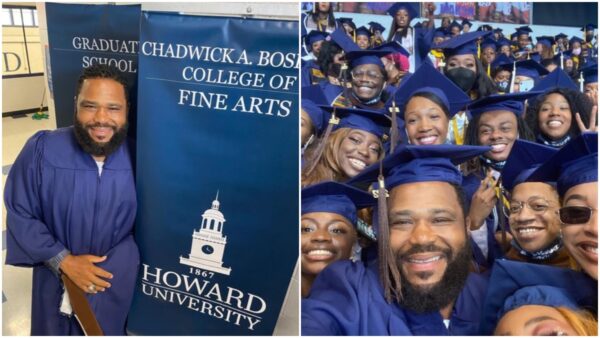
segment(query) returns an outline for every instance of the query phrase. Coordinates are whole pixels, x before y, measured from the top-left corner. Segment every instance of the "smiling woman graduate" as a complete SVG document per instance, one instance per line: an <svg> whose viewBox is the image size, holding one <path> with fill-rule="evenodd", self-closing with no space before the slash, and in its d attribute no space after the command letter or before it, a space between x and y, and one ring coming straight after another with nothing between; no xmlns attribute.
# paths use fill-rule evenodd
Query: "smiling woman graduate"
<svg viewBox="0 0 600 338"><path fill-rule="evenodd" d="M307 297L314 280L321 271L332 262L343 259L350 259L353 253L353 248L357 241L356 225L357 221L357 210L365 207L372 206L375 201L370 194L345 184L334 182L324 182L309 187L302 190L301 207L301 276L302 298Z"/></svg>

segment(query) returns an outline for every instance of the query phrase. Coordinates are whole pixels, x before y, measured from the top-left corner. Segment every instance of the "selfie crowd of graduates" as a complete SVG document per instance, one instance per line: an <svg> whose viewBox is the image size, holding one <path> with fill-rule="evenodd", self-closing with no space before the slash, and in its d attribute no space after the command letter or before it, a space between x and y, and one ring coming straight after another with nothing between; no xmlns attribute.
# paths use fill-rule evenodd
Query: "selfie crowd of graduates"
<svg viewBox="0 0 600 338"><path fill-rule="evenodd" d="M526 26L516 27L514 33L460 18L443 18L441 27L435 27L433 4L389 3L390 28L376 21L357 28L351 17L337 17L332 3L317 3L302 15L303 53L301 100L302 203L301 208L302 335L597 335L598 220L597 91L597 40L595 24L585 24L581 36L549 35Z"/></svg>

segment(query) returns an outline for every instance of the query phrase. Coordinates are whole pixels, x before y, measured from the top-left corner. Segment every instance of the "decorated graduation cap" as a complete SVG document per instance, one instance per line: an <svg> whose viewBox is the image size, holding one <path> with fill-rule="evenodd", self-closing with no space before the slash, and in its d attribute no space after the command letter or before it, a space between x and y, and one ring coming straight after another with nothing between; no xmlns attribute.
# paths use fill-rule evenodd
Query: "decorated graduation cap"
<svg viewBox="0 0 600 338"><path fill-rule="evenodd" d="M570 39L569 40L569 44L573 44L573 43L577 42L581 44L585 43L584 42L584 40L578 37L575 36Z"/></svg>
<svg viewBox="0 0 600 338"><path fill-rule="evenodd" d="M477 55L478 53L477 39L485 37L492 33L490 32L479 32L471 32L456 36L448 40L442 42L432 47L438 49L443 49L445 57L450 57L456 55L464 55L468 54Z"/></svg>
<svg viewBox="0 0 600 338"><path fill-rule="evenodd" d="M462 26L467 25L470 27L472 27L473 24L467 19L463 19L461 23Z"/></svg>
<svg viewBox="0 0 600 338"><path fill-rule="evenodd" d="M528 141L517 139L512 147L501 174L503 186L510 191L517 185L521 183L530 181L529 178L536 169L558 151L557 149L544 145Z"/></svg>
<svg viewBox="0 0 600 338"><path fill-rule="evenodd" d="M387 13L394 18L399 10L403 9L407 11L409 18L409 20L419 17L419 3L407 2L397 2L388 8Z"/></svg>
<svg viewBox="0 0 600 338"><path fill-rule="evenodd" d="M406 105L412 96L419 93L429 93L434 95L443 102L450 114L449 119L450 119L467 104L470 102L470 98L457 86L445 76L438 71L430 63L423 63L409 79L403 81L398 89L395 93L393 101L405 110ZM404 119L404 114L400 114L400 118Z"/></svg>
<svg viewBox="0 0 600 338"><path fill-rule="evenodd" d="M356 226L357 218L357 210L374 205L375 201L371 195L361 190L343 183L330 181L317 184L302 189L301 194L301 211L302 215L314 212L323 212L334 213L343 216Z"/></svg>
<svg viewBox="0 0 600 338"><path fill-rule="evenodd" d="M553 36L538 36L540 37L536 37L537 41L537 43L539 43L545 46L550 48L555 44L555 40Z"/></svg>
<svg viewBox="0 0 600 338"><path fill-rule="evenodd" d="M507 312L526 305L543 305L553 307L565 306L574 310L597 308L597 282L588 276L574 270L545 265L520 262L508 260L496 260L492 270L484 303L483 314L480 324L481 335L492 335L498 322Z"/></svg>
<svg viewBox="0 0 600 338"><path fill-rule="evenodd" d="M468 106L468 110L473 117L487 112L496 111L509 111L514 113L518 117L523 114L523 102L527 99L541 94L541 92L537 92L529 91L529 92L502 94L497 94L484 97L474 102Z"/></svg>
<svg viewBox="0 0 600 338"><path fill-rule="evenodd" d="M318 136L322 134L326 126L328 118L329 118L329 114L323 111L321 107L320 107L314 102L310 100L306 99L301 99L301 109L306 112L309 116L315 129L315 134Z"/></svg>
<svg viewBox="0 0 600 338"><path fill-rule="evenodd" d="M370 38L372 34L370 30L366 27L365 26L361 26L355 30L355 36L362 35L366 36Z"/></svg>
<svg viewBox="0 0 600 338"><path fill-rule="evenodd" d="M390 53L389 51L383 50L377 50L371 49L369 50L354 50L346 53L346 58L349 62L350 68L353 68L361 65L368 64L373 64L385 68L380 58Z"/></svg>
<svg viewBox="0 0 600 338"><path fill-rule="evenodd" d="M305 36L305 43L309 51L310 50L312 49L312 44L313 44L319 41L323 41L326 40L326 39L329 34L330 33L314 30L313 30Z"/></svg>
<svg viewBox="0 0 600 338"><path fill-rule="evenodd" d="M539 63L533 60L529 59L530 60L522 60L516 62L516 76L526 76L532 78L536 83L540 76L545 75L549 73L547 69L539 64Z"/></svg>
<svg viewBox="0 0 600 338"><path fill-rule="evenodd" d="M566 88L571 89L577 91L579 90L578 86L574 83L570 76L563 70L558 67L557 68L538 82L531 90L534 91L540 91L544 92L556 88Z"/></svg>
<svg viewBox="0 0 600 338"><path fill-rule="evenodd" d="M557 182L557 191L561 197L572 187L585 183L598 181L598 133L584 133L569 142L536 170L530 175L531 179Z"/></svg>
<svg viewBox="0 0 600 338"><path fill-rule="evenodd" d="M335 130L341 128L359 129L373 134L381 139L386 138L388 132L391 125L390 119L382 113L380 112L370 110L353 108L347 108L328 106L320 106L323 110L329 113L335 113L335 118L339 119L339 123L332 128Z"/></svg>
<svg viewBox="0 0 600 338"><path fill-rule="evenodd" d="M391 41L389 42L381 45L372 49L373 50L387 51L389 55L390 54L394 54L399 53L404 55L408 57L410 56L409 52L403 47L402 47L398 41Z"/></svg>
<svg viewBox="0 0 600 338"><path fill-rule="evenodd" d="M370 27L371 31L371 32L380 31L382 34L385 30L385 27L379 23L377 22L372 21L368 23Z"/></svg>
<svg viewBox="0 0 600 338"><path fill-rule="evenodd" d="M584 83L584 84L597 83L598 81L598 67L597 62L589 62L583 67L579 70L583 73Z"/></svg>

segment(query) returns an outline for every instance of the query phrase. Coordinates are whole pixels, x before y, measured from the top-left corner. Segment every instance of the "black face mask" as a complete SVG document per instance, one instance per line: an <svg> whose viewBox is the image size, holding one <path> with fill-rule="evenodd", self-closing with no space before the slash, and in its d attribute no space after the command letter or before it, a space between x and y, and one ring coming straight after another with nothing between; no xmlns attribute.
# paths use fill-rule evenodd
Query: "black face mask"
<svg viewBox="0 0 600 338"><path fill-rule="evenodd" d="M508 93L509 82L507 81L503 81L499 82L496 82L496 84L499 90L503 92Z"/></svg>
<svg viewBox="0 0 600 338"><path fill-rule="evenodd" d="M448 70L445 74L448 78L466 93L471 90L474 84L475 84L476 76L475 72L469 69L462 67L458 67L460 68L455 68Z"/></svg>

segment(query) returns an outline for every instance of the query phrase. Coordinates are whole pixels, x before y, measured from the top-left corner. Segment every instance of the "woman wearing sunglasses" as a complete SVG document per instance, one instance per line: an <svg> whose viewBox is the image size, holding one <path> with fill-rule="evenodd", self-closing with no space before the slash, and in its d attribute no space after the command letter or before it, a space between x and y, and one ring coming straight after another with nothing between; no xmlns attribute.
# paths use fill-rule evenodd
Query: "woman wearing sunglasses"
<svg viewBox="0 0 600 338"><path fill-rule="evenodd" d="M598 276L598 220L597 216L598 172L597 133L585 133L570 142L535 171L530 178L538 180L556 180L558 191L562 205L558 212L561 223L561 229L565 246L580 268L587 274L597 280Z"/></svg>
<svg viewBox="0 0 600 338"><path fill-rule="evenodd" d="M507 159L506 164L502 171L502 186L509 192L508 205L503 206L503 210L508 220L511 233L513 238L510 243L510 248L506 254L507 259L567 268L570 267L570 256L563 244L560 233L561 227L558 212L560 205L559 197L555 187L555 182L531 181L529 177L534 169L558 152L555 148L521 140L516 140Z"/></svg>

